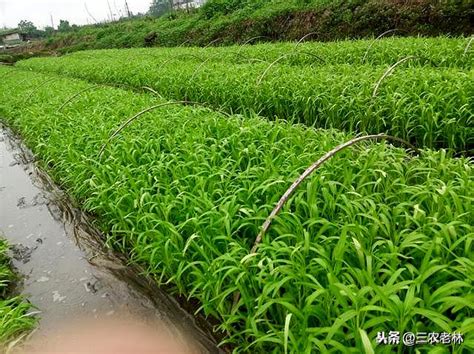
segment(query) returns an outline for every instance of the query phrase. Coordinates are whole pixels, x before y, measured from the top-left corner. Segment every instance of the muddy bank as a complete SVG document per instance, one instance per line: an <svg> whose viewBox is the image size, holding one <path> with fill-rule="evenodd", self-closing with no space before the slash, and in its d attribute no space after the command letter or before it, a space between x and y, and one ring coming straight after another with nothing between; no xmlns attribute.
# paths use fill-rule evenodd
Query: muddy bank
<svg viewBox="0 0 474 354"><path fill-rule="evenodd" d="M218 352L216 345L205 322L192 316L182 309L176 301L157 288L153 281L139 274L139 269L126 265L125 259L105 248L102 236L92 227L88 217L72 206L63 192L56 187L47 176L35 167L33 156L6 127L0 126L0 233L12 246L13 264L22 278L17 290L26 296L38 308L40 320L39 328L32 336L37 337L46 337L64 323L84 316L93 320L129 316L148 322L157 321L163 322L175 332L188 338L203 352Z"/></svg>

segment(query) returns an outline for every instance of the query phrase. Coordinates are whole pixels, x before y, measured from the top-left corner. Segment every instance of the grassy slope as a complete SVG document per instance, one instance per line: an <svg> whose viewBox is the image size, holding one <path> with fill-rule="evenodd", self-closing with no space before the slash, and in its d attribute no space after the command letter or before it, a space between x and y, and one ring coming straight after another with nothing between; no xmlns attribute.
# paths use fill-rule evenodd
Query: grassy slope
<svg viewBox="0 0 474 354"><path fill-rule="evenodd" d="M186 99L212 105L230 112L244 113L255 112L270 119L280 118L322 128L335 128L352 132L387 133L409 140L418 146L452 148L460 152L474 148L474 72L471 68L474 58L472 51L464 53L468 39L464 38L389 38L375 42L363 40L326 43L305 43L297 47L292 43L267 44L252 46L233 46L222 48L175 48L87 51L56 58L34 59L17 63L18 67L46 72L52 72L88 80L92 82L128 86L138 90L144 86L151 87L164 97L179 100ZM373 97L374 88L389 66L406 57L416 57L395 68L394 73L381 82L377 94Z"/></svg>
<svg viewBox="0 0 474 354"><path fill-rule="evenodd" d="M0 114L17 130L54 176L81 204L84 209L97 215L111 245L127 253L161 283L168 281L181 293L199 300L202 311L219 319L228 342L239 351L283 353L287 346L289 352L300 353L328 349L340 352L362 353L364 332L373 341L377 331L460 331L466 335L462 348L468 352L474 349L472 326L473 304L473 179L472 164L466 159L452 159L443 152L423 151L420 157L410 157L405 151L382 144L367 144L344 152L319 171L296 192L273 225L256 255L246 257L262 222L283 192L305 167L337 144L348 139L349 135L332 131L315 130L282 122L271 122L255 117L227 117L199 108L170 106L151 112L125 130L112 142L101 160L97 159L98 149L115 127L136 112L163 101L152 96L106 87L86 92L59 112L58 107L75 93L90 86L85 82L0 67ZM242 295L237 307L232 307L233 294L238 290ZM377 352L391 352L391 347L379 347Z"/></svg>
<svg viewBox="0 0 474 354"><path fill-rule="evenodd" d="M22 300L20 297L12 297L9 293L9 286L14 281L15 277L10 268L9 260L6 254L8 247L6 243L3 239L0 239L0 353L3 350L5 345L23 332L28 331L34 328L36 322L35 319L27 314L30 309L30 305Z"/></svg>
<svg viewBox="0 0 474 354"><path fill-rule="evenodd" d="M474 28L471 19L474 13L474 5L466 1L449 2L426 0L411 1L389 0L274 0L258 1L210 0L205 7L190 14L180 13L169 15L162 18L151 18L127 20L109 24L86 26L73 33L60 34L47 41L48 48L68 51L82 49L107 48L120 48L150 46L175 46L185 42L189 45L205 45L214 40L221 44L229 44L241 42L256 36L265 36L265 40L296 40L309 33L314 32L313 39L325 41L344 38L357 38L379 34L387 30L395 28L406 34L436 35L443 34L457 35L474 33Z"/></svg>

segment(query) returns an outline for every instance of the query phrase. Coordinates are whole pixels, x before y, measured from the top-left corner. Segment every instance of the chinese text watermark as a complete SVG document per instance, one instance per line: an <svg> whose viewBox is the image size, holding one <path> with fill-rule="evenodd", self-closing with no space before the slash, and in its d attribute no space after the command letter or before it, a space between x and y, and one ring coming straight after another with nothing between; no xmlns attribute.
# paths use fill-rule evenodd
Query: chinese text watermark
<svg viewBox="0 0 474 354"><path fill-rule="evenodd" d="M387 332L377 332L376 343L379 345L398 345L401 343L406 346L411 346L427 344L430 345L448 345L452 344L457 345L463 343L464 339L462 334L454 332L455 333L440 332L415 332L417 333L409 332L401 333L397 331L391 331Z"/></svg>

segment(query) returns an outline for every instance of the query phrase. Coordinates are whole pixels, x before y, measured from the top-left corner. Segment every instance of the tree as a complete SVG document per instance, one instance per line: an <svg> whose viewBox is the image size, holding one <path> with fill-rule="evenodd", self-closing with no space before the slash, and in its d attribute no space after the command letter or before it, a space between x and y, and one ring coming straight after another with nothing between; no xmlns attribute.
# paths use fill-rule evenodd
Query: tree
<svg viewBox="0 0 474 354"><path fill-rule="evenodd" d="M71 30L71 26L67 20L60 20L58 27L58 31L61 32L67 32Z"/></svg>
<svg viewBox="0 0 474 354"><path fill-rule="evenodd" d="M54 28L50 26L46 26L44 29L44 35L45 37L49 37L53 35L54 33Z"/></svg>
<svg viewBox="0 0 474 354"><path fill-rule="evenodd" d="M173 0L152 0L148 13L149 14L153 16L161 16L165 14L173 9Z"/></svg>
<svg viewBox="0 0 474 354"><path fill-rule="evenodd" d="M36 27L31 21L23 20L19 22L18 26L18 30L23 33L30 37L35 37L38 33L38 31Z"/></svg>

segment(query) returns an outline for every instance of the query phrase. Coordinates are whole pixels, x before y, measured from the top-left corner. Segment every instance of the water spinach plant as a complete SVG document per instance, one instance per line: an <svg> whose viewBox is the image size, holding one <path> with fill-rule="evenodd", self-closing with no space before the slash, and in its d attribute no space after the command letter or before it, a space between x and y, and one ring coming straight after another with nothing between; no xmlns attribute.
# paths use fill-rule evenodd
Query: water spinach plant
<svg viewBox="0 0 474 354"><path fill-rule="evenodd" d="M29 332L36 326L36 319L30 315L31 309L31 305L22 298L11 294L13 282L17 280L17 276L12 272L10 261L7 254L8 250L8 245L4 239L0 238L0 352L3 352L10 347L12 342L18 340L21 335Z"/></svg>
<svg viewBox="0 0 474 354"><path fill-rule="evenodd" d="M376 332L395 330L403 332L459 332L464 334L464 343L448 348L458 352L474 350L473 313L474 178L472 162L468 157L453 158L453 151L422 149L418 155L386 142L364 142L340 152L296 189L272 223L255 252L250 252L263 223L284 192L305 169L334 147L353 138L354 134L331 129L318 129L280 120L271 121L253 114L227 116L200 106L169 104L142 114L109 141L112 134L138 112L167 101L156 95L103 86L88 90L90 82L11 68L0 68L0 117L20 134L39 159L41 164L83 209L96 216L96 225L107 235L110 246L127 254L132 262L138 263L161 284L167 284L173 292L187 297L199 304L198 311L218 321L214 331L222 336L222 345L236 352L307 353L316 352L392 352L393 347L375 345ZM82 89L82 94L63 106L65 102ZM98 159L99 150L107 142L102 154ZM427 345L417 348L423 350L433 349ZM401 343L395 350L403 351Z"/></svg>

